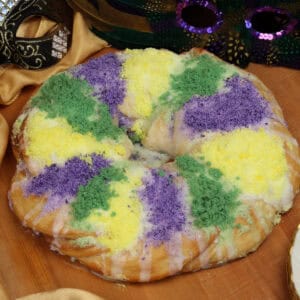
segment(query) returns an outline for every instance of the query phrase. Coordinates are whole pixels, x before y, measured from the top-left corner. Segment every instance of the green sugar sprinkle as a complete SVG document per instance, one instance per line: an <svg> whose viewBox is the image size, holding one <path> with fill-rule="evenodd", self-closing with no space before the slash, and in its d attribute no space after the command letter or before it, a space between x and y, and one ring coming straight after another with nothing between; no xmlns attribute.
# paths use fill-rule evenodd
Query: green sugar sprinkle
<svg viewBox="0 0 300 300"><path fill-rule="evenodd" d="M96 243L95 238L90 236L85 236L87 237L81 237L77 239L72 241L72 244L81 248L89 247L90 246L94 246Z"/></svg>
<svg viewBox="0 0 300 300"><path fill-rule="evenodd" d="M171 75L170 90L163 94L160 98L160 105L169 105L174 112L178 110L195 95L202 96L210 96L214 94L218 91L219 84L225 72L224 63L216 61L208 55L202 55L191 58L185 61L185 67L183 72L178 75Z"/></svg>
<svg viewBox="0 0 300 300"><path fill-rule="evenodd" d="M129 130L128 135L129 139L133 142L132 143L136 144L141 143L142 140L140 136L134 132L130 131Z"/></svg>
<svg viewBox="0 0 300 300"><path fill-rule="evenodd" d="M70 223L70 225L72 228L84 231L92 232L96 230L92 224L82 221L76 220L73 218Z"/></svg>
<svg viewBox="0 0 300 300"><path fill-rule="evenodd" d="M200 162L188 155L184 155L176 158L176 163L179 170L179 174L185 178L188 184L192 200L191 206L192 216L195 218L194 221L195 226L203 228L211 226L217 226L222 229L234 226L235 218L234 216L237 208L241 203L239 202L238 198L240 191L236 188L232 188L231 190L227 190L222 183L221 179L223 175L218 169L211 168L203 161Z"/></svg>
<svg viewBox="0 0 300 300"><path fill-rule="evenodd" d="M113 181L117 181L126 180L126 175L125 177L124 171L114 167L109 167L101 170L99 174L93 178L84 186L80 187L76 197L75 201L71 203L72 209L73 217L78 221L82 220L89 216L90 212L94 209L101 209L107 211L109 208L109 201L111 197L117 196L115 191L111 190L109 183Z"/></svg>
<svg viewBox="0 0 300 300"><path fill-rule="evenodd" d="M160 169L158 172L158 174L160 177L164 177L166 175L165 171Z"/></svg>
<svg viewBox="0 0 300 300"><path fill-rule="evenodd" d="M110 213L112 214L109 216L114 217L116 216L116 212L114 211Z"/></svg>
<svg viewBox="0 0 300 300"><path fill-rule="evenodd" d="M107 105L94 99L92 95L93 89L86 81L74 78L64 73L62 73L48 79L39 92L32 100L32 105L36 106L41 110L47 112L47 117L52 118L61 117L65 118L72 127L74 131L83 134L91 133L98 141L106 137L117 140L123 131L114 124Z"/></svg>

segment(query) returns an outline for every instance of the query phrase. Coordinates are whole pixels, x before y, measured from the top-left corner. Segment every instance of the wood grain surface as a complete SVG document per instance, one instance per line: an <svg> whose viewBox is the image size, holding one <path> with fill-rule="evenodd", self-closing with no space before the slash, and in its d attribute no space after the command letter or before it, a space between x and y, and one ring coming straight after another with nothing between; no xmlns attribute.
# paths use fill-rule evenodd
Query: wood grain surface
<svg viewBox="0 0 300 300"><path fill-rule="evenodd" d="M30 294L64 287L84 289L110 300L115 299L142 299L147 300L186 299L290 299L288 287L286 265L293 235L300 220L300 195L295 200L294 207L282 217L281 223L275 227L272 233L257 251L244 258L213 269L204 270L196 273L181 275L157 282L145 284L123 284L105 281L78 265L71 262L69 258L61 256L51 251L41 236L36 236L29 230L22 227L8 206L7 195L11 179L15 171L15 160L9 145L0 172L0 283L11 299ZM300 71L252 64L247 70L258 76L273 92L282 108L291 133L300 141ZM26 88L14 104L8 107L0 107L0 111L9 123L10 127L29 97L35 92L35 88Z"/></svg>

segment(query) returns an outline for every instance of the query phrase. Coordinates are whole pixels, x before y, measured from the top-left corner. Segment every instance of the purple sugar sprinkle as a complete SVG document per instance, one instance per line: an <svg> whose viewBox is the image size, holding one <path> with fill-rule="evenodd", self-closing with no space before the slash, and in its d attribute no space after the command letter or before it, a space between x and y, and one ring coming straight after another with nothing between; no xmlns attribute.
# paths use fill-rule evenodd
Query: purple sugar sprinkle
<svg viewBox="0 0 300 300"><path fill-rule="evenodd" d="M182 231L186 220L183 205L181 200L182 196L182 191L178 189L173 181L173 175L165 173L161 175L158 170L151 170L151 176L143 179L144 187L140 192L140 196L143 202L145 203L148 213L147 217L152 226L151 230L147 233L147 237L156 245L158 245L164 241L169 241L174 233L177 232Z"/></svg>
<svg viewBox="0 0 300 300"><path fill-rule="evenodd" d="M117 113L117 106L123 102L125 95L125 82L120 76L121 71L122 67L122 62L118 58L116 54L109 53L111 54L104 55L98 58L89 60L88 62L80 66L75 68L71 71L73 76L81 79L85 79L90 85L94 87L94 96L100 101L106 103L109 107L111 114L114 115Z"/></svg>
<svg viewBox="0 0 300 300"><path fill-rule="evenodd" d="M218 130L229 131L239 127L246 127L250 125L255 125L261 122L264 118L271 117L271 111L268 103L259 93L254 86L249 80L236 76L234 76L226 81L226 87L230 91L221 92L211 96L193 96L189 102L185 104L184 122L188 127L192 129L193 133L197 133L209 130Z"/></svg>
<svg viewBox="0 0 300 300"><path fill-rule="evenodd" d="M91 164L77 157L75 157L67 161L64 166L60 166L53 164L45 168L43 172L30 180L26 189L26 194L28 195L32 194L40 196L47 194L48 200L42 212L50 212L69 202L77 193L80 186L86 185L90 179L97 175L101 169L109 166L109 162L99 155L93 154L91 156L92 160Z"/></svg>
<svg viewBox="0 0 300 300"><path fill-rule="evenodd" d="M124 114L120 112L117 112L117 114L119 122L119 126L127 129L132 127L133 123L133 120L132 119L128 117Z"/></svg>

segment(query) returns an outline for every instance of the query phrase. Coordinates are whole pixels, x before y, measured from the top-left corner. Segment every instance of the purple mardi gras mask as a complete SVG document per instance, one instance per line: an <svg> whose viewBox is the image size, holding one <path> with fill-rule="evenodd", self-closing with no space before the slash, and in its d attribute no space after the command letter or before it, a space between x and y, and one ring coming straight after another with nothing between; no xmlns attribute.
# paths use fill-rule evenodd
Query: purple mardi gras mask
<svg viewBox="0 0 300 300"><path fill-rule="evenodd" d="M202 47L215 54L224 60L245 68L250 62L261 63L269 65L283 66L300 69L300 0L236 0L232 1L224 0L94 0L66 0L72 7L82 12L85 17L89 19L93 32L115 47L120 48L142 48L147 47L166 48L178 52L186 51L193 47Z"/></svg>

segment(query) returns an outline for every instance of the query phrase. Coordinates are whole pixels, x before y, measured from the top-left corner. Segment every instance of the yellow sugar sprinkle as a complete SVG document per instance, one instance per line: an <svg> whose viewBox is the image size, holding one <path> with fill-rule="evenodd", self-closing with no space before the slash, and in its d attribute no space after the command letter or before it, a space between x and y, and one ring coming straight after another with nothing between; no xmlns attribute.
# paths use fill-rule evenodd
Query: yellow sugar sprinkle
<svg viewBox="0 0 300 300"><path fill-rule="evenodd" d="M146 135L146 132L143 125L144 125L143 121L144 120L140 119L136 121L135 121L131 129L131 130L137 134L140 139L144 139Z"/></svg>
<svg viewBox="0 0 300 300"><path fill-rule="evenodd" d="M113 252L120 251L129 247L135 242L136 242L141 230L141 218L142 206L135 191L142 185L142 178L144 174L144 168L140 168L136 166L133 168L128 168L126 171L126 176L128 177L128 181L124 182L116 182L111 185L112 190L114 190L118 196L114 197L110 199L110 207L108 211L95 211L89 216L87 220L93 227L97 227L97 225L102 224L100 229L101 233L97 240L103 245L109 248Z"/></svg>
<svg viewBox="0 0 300 300"><path fill-rule="evenodd" d="M46 118L46 113L42 112L35 112L27 121L27 126L25 136L27 143L26 155L39 161L43 165L51 165L54 161L57 163L61 163L75 156L91 154L93 153L100 154L107 158L113 159L117 159L128 156L129 154L123 145L112 140L106 139L100 142L95 139L91 134L83 135L74 131L64 118L60 118L50 119Z"/></svg>
<svg viewBox="0 0 300 300"><path fill-rule="evenodd" d="M282 141L279 137L269 134L263 128L256 131L248 129L239 129L229 133L216 135L212 139L205 142L201 147L201 153L212 165L212 167L220 169L221 171L228 180L239 187L243 192L271 201L279 201L283 195L287 184L287 165Z"/></svg>
<svg viewBox="0 0 300 300"><path fill-rule="evenodd" d="M152 112L152 106L156 103L159 96L168 90L169 86L169 76L173 71L175 67L180 65L181 57L169 51L161 51L150 48L145 50L126 50L127 58L123 65L121 77L128 80L127 87L127 95L123 104L119 107L122 111L131 117L138 118L142 117L143 118L150 116Z"/></svg>

